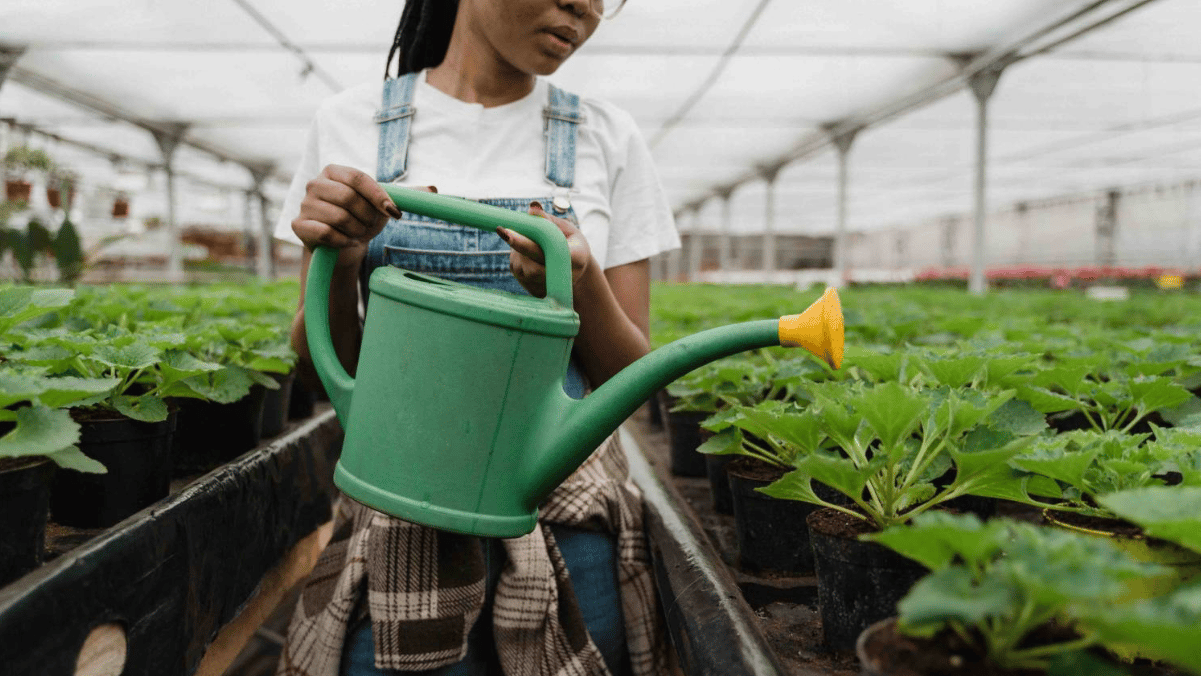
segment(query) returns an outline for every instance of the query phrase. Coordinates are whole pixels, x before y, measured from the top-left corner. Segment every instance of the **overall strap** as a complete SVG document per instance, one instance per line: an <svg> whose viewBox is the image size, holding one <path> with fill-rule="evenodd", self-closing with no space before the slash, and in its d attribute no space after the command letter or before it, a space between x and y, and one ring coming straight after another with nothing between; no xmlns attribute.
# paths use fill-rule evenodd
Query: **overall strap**
<svg viewBox="0 0 1201 676"><path fill-rule="evenodd" d="M557 187L570 189L574 186L576 147L579 123L583 121L579 96L562 90L551 84L549 88L548 105L544 108L545 162L546 179Z"/></svg>
<svg viewBox="0 0 1201 676"><path fill-rule="evenodd" d="M410 139L411 123L415 110L412 102L416 80L421 72L411 72L396 78L387 78L384 83L381 109L375 116L375 121L381 125L379 135L377 169L377 180L383 182L391 182L405 176L407 172L407 158Z"/></svg>

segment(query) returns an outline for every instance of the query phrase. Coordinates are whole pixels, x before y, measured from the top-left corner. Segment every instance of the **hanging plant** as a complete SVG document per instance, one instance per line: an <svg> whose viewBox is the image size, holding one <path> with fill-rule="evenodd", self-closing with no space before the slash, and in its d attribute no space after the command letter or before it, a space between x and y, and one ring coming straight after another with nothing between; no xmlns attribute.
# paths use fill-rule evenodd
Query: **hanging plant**
<svg viewBox="0 0 1201 676"><path fill-rule="evenodd" d="M123 193L118 193L113 204L111 214L113 218L123 218L128 216L129 212L129 198Z"/></svg>

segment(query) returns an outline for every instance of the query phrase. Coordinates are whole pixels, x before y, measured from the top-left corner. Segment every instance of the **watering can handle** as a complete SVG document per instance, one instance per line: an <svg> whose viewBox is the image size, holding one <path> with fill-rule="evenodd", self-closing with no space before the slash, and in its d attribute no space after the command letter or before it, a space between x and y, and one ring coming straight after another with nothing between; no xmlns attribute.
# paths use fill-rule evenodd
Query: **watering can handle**
<svg viewBox="0 0 1201 676"><path fill-rule="evenodd" d="M492 232L499 226L510 229L532 240L542 248L545 259L547 298L568 309L573 309L571 262L565 235L549 220L508 209L487 205L457 197L408 189L389 184L381 184L400 210ZM311 358L340 420L348 411L355 381L344 369L333 348L328 317L328 297L338 250L318 245L313 251L307 276L305 295L305 327Z"/></svg>
<svg viewBox="0 0 1201 676"><path fill-rule="evenodd" d="M408 189L390 184L381 184L400 210L492 232L499 226L512 230L534 241L543 250L545 259L547 296L569 310L573 307L571 261L565 235L549 220L513 210L488 205L458 197Z"/></svg>

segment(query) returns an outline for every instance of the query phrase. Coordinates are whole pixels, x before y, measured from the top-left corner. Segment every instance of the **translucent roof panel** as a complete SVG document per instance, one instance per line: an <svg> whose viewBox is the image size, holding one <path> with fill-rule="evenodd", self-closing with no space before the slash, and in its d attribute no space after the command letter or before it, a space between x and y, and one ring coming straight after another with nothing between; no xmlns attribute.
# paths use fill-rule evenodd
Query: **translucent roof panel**
<svg viewBox="0 0 1201 676"><path fill-rule="evenodd" d="M789 159L773 187L777 231L829 234L836 220L838 159L825 130L834 124L868 122L851 147L848 213L852 231L889 228L971 211L976 144L976 101L956 78L965 63L1011 48L1023 56L1061 38L1073 38L1006 68L989 106L989 201L995 206L1136 184L1165 184L1196 179L1201 169L1201 77L1201 4L1193 0L914 0L890 3L874 0L631 0L616 20L607 23L551 80L570 90L610 100L631 113L649 142L673 206L683 212L704 201L700 217L684 219L685 227L714 227L722 212L713 197L732 188L738 231L760 231L768 224L763 171ZM97 183L129 182L130 169L108 155L126 156L140 166L163 161L146 127L174 122L189 125L175 166L197 185L219 184L238 192L252 185L245 163L276 167L266 191L277 200L298 157L311 116L325 96L362 81L378 81L403 3L392 0L217 0L208 3L130 2L118 0L7 0L0 4L0 45L26 49L0 90L0 115L100 152L59 144L57 152Z"/></svg>

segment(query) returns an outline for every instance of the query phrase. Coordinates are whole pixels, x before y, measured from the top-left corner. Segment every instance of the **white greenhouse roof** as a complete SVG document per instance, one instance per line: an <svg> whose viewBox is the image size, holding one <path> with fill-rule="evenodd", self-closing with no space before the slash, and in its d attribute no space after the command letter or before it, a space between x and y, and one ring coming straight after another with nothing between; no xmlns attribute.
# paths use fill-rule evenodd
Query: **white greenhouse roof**
<svg viewBox="0 0 1201 676"><path fill-rule="evenodd" d="M776 230L820 235L835 229L838 161L825 129L870 125L858 133L849 155L849 228L866 231L972 210L977 101L963 85L961 70L1015 61L1002 74L989 108L989 203L997 206L1125 186L1187 182L1201 177L1201 5L1196 0L633 0L551 79L569 90L613 101L633 114L651 145L674 208L683 211L702 203L700 221L717 219L717 194L731 190L736 230L757 231L763 228L765 183L755 175L789 160L776 176ZM74 166L89 181L119 189L146 189L133 168L162 161L148 128L172 122L189 125L175 162L185 184L220 201L221 185L244 191L253 185L245 164L275 167L264 189L277 200L298 158L310 117L323 97L357 82L379 79L402 3L392 0L217 0L201 3L94 0L6 0L0 4L0 47L23 50L0 89L0 116L92 148L49 142L57 158ZM128 157L133 163L115 162L96 151Z"/></svg>

